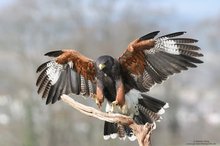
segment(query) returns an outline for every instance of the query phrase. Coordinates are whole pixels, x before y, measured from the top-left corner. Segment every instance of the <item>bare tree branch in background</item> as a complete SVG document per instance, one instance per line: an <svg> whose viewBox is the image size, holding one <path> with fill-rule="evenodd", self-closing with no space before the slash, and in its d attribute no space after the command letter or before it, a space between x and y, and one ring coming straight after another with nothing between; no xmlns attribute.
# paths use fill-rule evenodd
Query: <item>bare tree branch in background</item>
<svg viewBox="0 0 220 146"><path fill-rule="evenodd" d="M87 106L75 101L75 100L70 97L66 95L62 95L61 98L64 102L68 104L73 108L79 111L84 114L89 116L94 117L101 120L106 121L113 123L119 123L123 125L129 125L130 129L131 127L133 131L138 140L139 146L149 146L151 145L150 141L150 137L155 125L147 123L144 125L140 125L136 124L134 120L131 117L119 114L111 113L106 113L96 109L92 107Z"/></svg>

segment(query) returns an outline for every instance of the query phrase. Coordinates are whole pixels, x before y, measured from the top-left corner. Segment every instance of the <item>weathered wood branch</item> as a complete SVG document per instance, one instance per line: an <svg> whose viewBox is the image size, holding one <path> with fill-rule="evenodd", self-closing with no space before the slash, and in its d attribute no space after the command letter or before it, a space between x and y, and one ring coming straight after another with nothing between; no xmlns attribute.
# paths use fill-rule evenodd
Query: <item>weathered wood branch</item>
<svg viewBox="0 0 220 146"><path fill-rule="evenodd" d="M82 104L76 101L70 97L66 95L62 95L61 98L64 102L68 104L73 108L79 111L84 114L89 116L94 117L101 120L106 121L113 123L119 123L124 125L128 125L133 131L138 140L139 146L149 146L151 145L150 141L150 137L153 130L154 125L152 124L147 123L144 125L140 125L136 124L134 120L131 117L120 114L112 113L106 113L96 109Z"/></svg>

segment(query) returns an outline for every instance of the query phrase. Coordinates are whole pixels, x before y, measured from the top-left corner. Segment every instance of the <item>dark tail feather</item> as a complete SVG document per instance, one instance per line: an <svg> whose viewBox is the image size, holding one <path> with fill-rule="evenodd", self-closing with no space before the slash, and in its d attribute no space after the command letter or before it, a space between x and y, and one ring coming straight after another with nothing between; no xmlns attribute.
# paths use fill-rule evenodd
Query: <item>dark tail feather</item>
<svg viewBox="0 0 220 146"><path fill-rule="evenodd" d="M134 115L134 120L139 124L144 124L148 122L149 123L153 123L157 121L160 121L161 117L161 113L162 115L165 111L165 109L169 107L168 103L166 103L162 101L149 96L145 94L141 94L142 98L138 99L138 114Z"/></svg>
<svg viewBox="0 0 220 146"><path fill-rule="evenodd" d="M119 139L121 139L125 140L126 138L127 135L128 137L128 139L132 141L134 141L136 138L133 133L131 128L128 126L123 125L115 123L110 123L105 121L104 126L104 139L107 140L111 138L114 139L117 137L119 137Z"/></svg>
<svg viewBox="0 0 220 146"><path fill-rule="evenodd" d="M139 101L141 105L156 113L162 114L165 113L161 111L165 111L162 109L166 108L165 109L169 107L169 104L165 102L158 99L152 97L145 94L141 94L141 96L144 98L139 100Z"/></svg>
<svg viewBox="0 0 220 146"><path fill-rule="evenodd" d="M112 123L105 121L104 126L104 139L106 140L110 138L115 139L117 136L117 123Z"/></svg>

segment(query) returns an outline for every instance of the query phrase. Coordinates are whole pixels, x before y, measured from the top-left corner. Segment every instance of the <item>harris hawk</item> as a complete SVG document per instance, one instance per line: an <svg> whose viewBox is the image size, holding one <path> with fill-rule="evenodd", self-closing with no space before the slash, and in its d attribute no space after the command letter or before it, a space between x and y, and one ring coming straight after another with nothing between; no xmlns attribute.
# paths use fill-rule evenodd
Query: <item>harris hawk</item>
<svg viewBox="0 0 220 146"><path fill-rule="evenodd" d="M36 71L40 73L36 83L38 87L38 94L42 93L42 98L46 98L46 104L52 103L52 104L59 100L61 95L73 93L73 94L94 97L98 106L101 106L105 98L107 101L106 108L106 112L110 112L121 113L132 117L137 124L154 123L160 120L165 108L169 107L167 103L149 96L145 94L152 86L167 79L169 75L180 72L189 68L195 68L197 63L198 64L203 62L197 58L203 56L199 47L194 44L198 41L192 38L180 37L186 32L177 32L165 35L155 38L159 31L155 31L141 37L131 42L121 56L117 59L107 55L98 57L95 61L84 56L75 50L64 50L52 51L45 54L46 56L53 57L53 59L40 65ZM135 140L132 130L127 126L114 123L104 122L104 139L115 138L118 136L121 140L127 137L131 140Z"/></svg>

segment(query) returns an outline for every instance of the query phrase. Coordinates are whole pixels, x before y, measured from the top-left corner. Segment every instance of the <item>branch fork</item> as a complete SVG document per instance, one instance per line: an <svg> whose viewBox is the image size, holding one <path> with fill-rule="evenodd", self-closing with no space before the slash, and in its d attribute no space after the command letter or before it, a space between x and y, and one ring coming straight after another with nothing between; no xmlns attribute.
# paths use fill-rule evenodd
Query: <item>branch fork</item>
<svg viewBox="0 0 220 146"><path fill-rule="evenodd" d="M64 102L68 104L73 108L88 116L96 118L100 120L109 122L114 123L119 123L123 125L127 125L133 130L134 134L137 138L139 146L151 146L150 137L155 125L153 124L146 123L145 125L138 125L131 117L120 114L114 113L109 113L103 112L92 107L84 105L76 101L72 98L67 95L63 94L61 97L61 98Z"/></svg>

